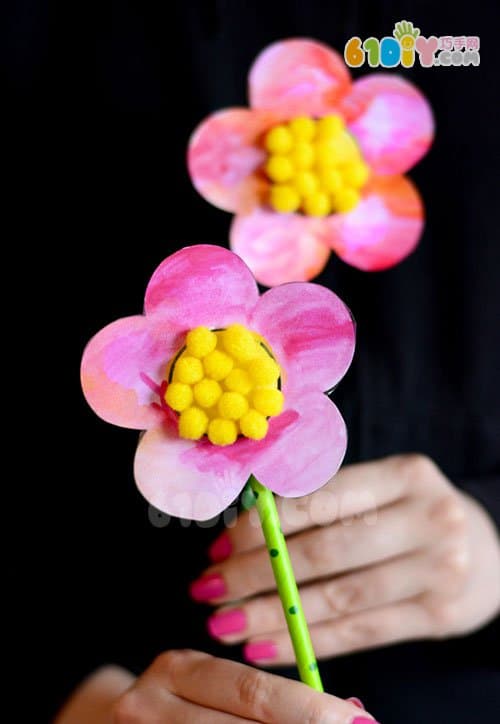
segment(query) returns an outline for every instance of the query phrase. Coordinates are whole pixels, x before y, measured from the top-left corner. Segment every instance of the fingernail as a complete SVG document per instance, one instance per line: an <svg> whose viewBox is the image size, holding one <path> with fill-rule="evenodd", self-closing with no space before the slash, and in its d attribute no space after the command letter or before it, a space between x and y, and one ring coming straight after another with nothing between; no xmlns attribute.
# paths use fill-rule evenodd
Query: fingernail
<svg viewBox="0 0 500 724"><path fill-rule="evenodd" d="M346 700L353 704L357 707L361 709L365 710L365 707L360 699L356 697L351 697Z"/></svg>
<svg viewBox="0 0 500 724"><path fill-rule="evenodd" d="M232 549L232 544L227 532L223 532L220 536L213 541L209 548L208 553L210 560L215 563L221 562L227 559L231 555Z"/></svg>
<svg viewBox="0 0 500 724"><path fill-rule="evenodd" d="M277 658L278 652L276 644L272 641L260 641L246 644L243 649L243 656L246 661L253 663L273 660Z"/></svg>
<svg viewBox="0 0 500 724"><path fill-rule="evenodd" d="M207 622L208 631L211 636L215 638L219 638L231 634L238 633L244 631L247 625L247 620L246 615L242 609L232 609L210 616Z"/></svg>
<svg viewBox="0 0 500 724"><path fill-rule="evenodd" d="M223 577L219 574L207 574L194 581L190 586L189 591L191 596L195 601L204 602L219 598L225 595L227 589Z"/></svg>
<svg viewBox="0 0 500 724"><path fill-rule="evenodd" d="M352 724L379 724L379 723L373 720L366 717L356 717L352 722Z"/></svg>

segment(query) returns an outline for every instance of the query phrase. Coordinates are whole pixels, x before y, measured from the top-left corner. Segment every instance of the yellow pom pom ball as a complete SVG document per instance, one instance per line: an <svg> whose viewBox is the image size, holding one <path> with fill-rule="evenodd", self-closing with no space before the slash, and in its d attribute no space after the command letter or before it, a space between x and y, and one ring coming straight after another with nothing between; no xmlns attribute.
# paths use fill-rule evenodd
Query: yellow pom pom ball
<svg viewBox="0 0 500 724"><path fill-rule="evenodd" d="M240 419L240 430L245 437L255 440L261 440L266 436L268 429L268 423L265 417L260 413L255 410L251 409Z"/></svg>
<svg viewBox="0 0 500 724"><path fill-rule="evenodd" d="M215 405L221 396L222 394L222 389L218 382L212 379L205 378L203 379L195 385L193 390L194 398L198 405L204 408L209 408Z"/></svg>
<svg viewBox="0 0 500 724"><path fill-rule="evenodd" d="M335 193L341 189L343 184L343 179L340 171L334 168L327 168L322 170L320 174L320 181L322 189L330 193Z"/></svg>
<svg viewBox="0 0 500 724"><path fill-rule="evenodd" d="M315 154L313 145L304 141L298 141L292 150L289 155L290 160L294 168L299 170L310 168L314 162Z"/></svg>
<svg viewBox="0 0 500 724"><path fill-rule="evenodd" d="M275 384L280 376L280 369L278 365L271 357L267 356L268 357L260 357L250 362L247 369L249 375L255 385L263 386Z"/></svg>
<svg viewBox="0 0 500 724"><path fill-rule="evenodd" d="M233 359L225 353L217 349L207 355L203 360L203 367L207 376L212 379L218 381L224 379L232 369L234 365Z"/></svg>
<svg viewBox="0 0 500 724"><path fill-rule="evenodd" d="M257 389L253 392L252 397L253 407L264 416L268 417L280 414L283 408L284 400L283 393L277 389L263 389Z"/></svg>
<svg viewBox="0 0 500 724"><path fill-rule="evenodd" d="M195 383L202 379L203 375L203 367L200 360L191 356L181 356L176 362L174 370L174 380L183 383L190 385Z"/></svg>
<svg viewBox="0 0 500 724"><path fill-rule="evenodd" d="M323 138L331 138L341 133L345 129L344 123L341 117L337 115L329 115L317 120L316 127L317 136Z"/></svg>
<svg viewBox="0 0 500 724"><path fill-rule="evenodd" d="M332 166L337 162L337 155L335 147L332 140L328 139L329 140L319 140L314 144L315 156L315 164L319 169Z"/></svg>
<svg viewBox="0 0 500 724"><path fill-rule="evenodd" d="M279 125L270 130L265 137L265 147L270 153L279 154L285 154L292 148L293 138L291 132L284 125Z"/></svg>
<svg viewBox="0 0 500 724"><path fill-rule="evenodd" d="M234 368L229 374L224 381L226 388L230 391L239 393L246 396L250 391L253 385L253 384L248 374L245 370L238 368Z"/></svg>
<svg viewBox="0 0 500 724"><path fill-rule="evenodd" d="M197 358L202 358L214 350L217 344L217 337L215 333L206 327L201 326L189 331L186 337L186 346L188 354Z"/></svg>
<svg viewBox="0 0 500 724"><path fill-rule="evenodd" d="M347 213L356 207L360 200L360 196L358 192L351 188L342 188L333 198L333 206L336 211L342 213Z"/></svg>
<svg viewBox="0 0 500 724"><path fill-rule="evenodd" d="M186 384L177 382L173 382L169 384L165 393L165 401L175 411L180 412L188 408L192 404L193 398L192 388Z"/></svg>
<svg viewBox="0 0 500 724"><path fill-rule="evenodd" d="M303 203L303 207L306 214L312 216L325 216L329 214L331 210L331 203L327 194L319 191L312 194L305 199Z"/></svg>
<svg viewBox="0 0 500 724"><path fill-rule="evenodd" d="M362 188L368 180L370 172L366 164L361 161L356 161L346 165L342 169L342 177L345 185L358 189Z"/></svg>
<svg viewBox="0 0 500 724"><path fill-rule="evenodd" d="M217 445L224 446L233 444L237 440L238 430L235 421L224 419L216 418L211 420L208 426L208 437L211 443Z"/></svg>
<svg viewBox="0 0 500 724"><path fill-rule="evenodd" d="M289 122L288 127L294 138L298 140L311 141L316 133L316 124L314 120L306 116L303 116L295 118Z"/></svg>
<svg viewBox="0 0 500 724"><path fill-rule="evenodd" d="M208 423L208 417L204 411L196 407L190 407L181 413L179 420L179 436L186 439L196 440L200 439L205 433L207 431Z"/></svg>
<svg viewBox="0 0 500 724"><path fill-rule="evenodd" d="M270 191L270 205L277 211L281 213L290 213L296 211L300 205L300 197L296 189L289 185L278 185L272 187Z"/></svg>
<svg viewBox="0 0 500 724"><path fill-rule="evenodd" d="M334 158L336 164L345 164L354 161L358 161L360 158L360 152L356 143L350 134L345 132L330 140L329 142L333 150Z"/></svg>
<svg viewBox="0 0 500 724"><path fill-rule="evenodd" d="M268 176L271 180L279 183L288 181L292 177L294 170L293 164L290 159L284 156L274 155L269 158L266 164L265 169Z"/></svg>
<svg viewBox="0 0 500 724"><path fill-rule="evenodd" d="M224 392L222 395L218 403L218 410L222 418L226 419L237 420L241 418L248 410L248 400L242 395L235 392Z"/></svg>
<svg viewBox="0 0 500 724"><path fill-rule="evenodd" d="M245 363L256 357L258 350L258 345L256 340L252 333L241 324L235 324L230 326L221 333L222 343L225 350L234 360Z"/></svg>
<svg viewBox="0 0 500 724"><path fill-rule="evenodd" d="M296 174L293 183L298 193L303 197L307 196L315 192L318 188L318 180L315 174L309 171L301 171Z"/></svg>

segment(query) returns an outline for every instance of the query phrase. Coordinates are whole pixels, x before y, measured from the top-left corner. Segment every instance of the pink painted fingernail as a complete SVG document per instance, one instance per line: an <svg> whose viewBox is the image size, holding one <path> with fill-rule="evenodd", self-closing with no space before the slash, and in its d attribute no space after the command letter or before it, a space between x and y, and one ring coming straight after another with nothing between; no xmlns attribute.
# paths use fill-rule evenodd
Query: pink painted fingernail
<svg viewBox="0 0 500 724"><path fill-rule="evenodd" d="M225 582L223 578L220 574L215 573L205 575L196 580L190 585L189 592L191 597L198 602L205 602L220 598L225 595L227 590Z"/></svg>
<svg viewBox="0 0 500 724"><path fill-rule="evenodd" d="M276 644L272 641L259 641L246 644L243 649L243 656L246 661L253 663L273 660L277 658L278 652Z"/></svg>
<svg viewBox="0 0 500 724"><path fill-rule="evenodd" d="M221 562L227 559L231 554L233 546L227 532L223 532L220 536L213 541L209 548L208 553L210 560L215 563Z"/></svg>
<svg viewBox="0 0 500 724"><path fill-rule="evenodd" d="M361 709L365 710L365 708L362 702L359 698L355 697L351 697L346 700L348 701L357 707Z"/></svg>
<svg viewBox="0 0 500 724"><path fill-rule="evenodd" d="M208 631L212 637L217 638L244 631L247 625L247 620L246 615L242 609L232 609L214 615L209 618L207 622Z"/></svg>
<svg viewBox="0 0 500 724"><path fill-rule="evenodd" d="M373 720L366 717L356 717L352 722L352 724L379 724L379 723Z"/></svg>

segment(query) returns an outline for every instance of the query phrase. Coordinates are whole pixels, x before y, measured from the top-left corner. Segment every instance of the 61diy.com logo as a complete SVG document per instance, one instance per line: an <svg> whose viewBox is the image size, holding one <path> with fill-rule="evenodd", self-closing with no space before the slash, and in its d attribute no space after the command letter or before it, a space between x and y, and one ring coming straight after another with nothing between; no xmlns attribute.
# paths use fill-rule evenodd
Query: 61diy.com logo
<svg viewBox="0 0 500 724"><path fill-rule="evenodd" d="M480 40L478 36L430 36L426 38L420 33L420 29L413 26L412 22L404 20L395 24L393 36L386 36L381 39L370 37L363 42L360 37L354 36L346 43L344 51L344 58L347 65L352 68L357 68L361 66L367 61L369 66L373 68L381 66L385 68L391 68L401 65L407 68L414 67L416 54L422 67L427 68L437 66L478 66L480 62L479 52Z"/></svg>

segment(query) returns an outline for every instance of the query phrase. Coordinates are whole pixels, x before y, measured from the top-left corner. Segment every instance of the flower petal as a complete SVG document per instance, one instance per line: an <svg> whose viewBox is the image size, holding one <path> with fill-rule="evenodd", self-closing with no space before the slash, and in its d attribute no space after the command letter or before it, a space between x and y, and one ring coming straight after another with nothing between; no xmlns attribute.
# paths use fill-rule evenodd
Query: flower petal
<svg viewBox="0 0 500 724"><path fill-rule="evenodd" d="M213 205L230 212L246 210L255 205L264 194L267 184L263 175L256 173L265 160L267 154L259 144L262 134L277 121L275 115L271 113L239 108L234 108L216 112L200 124L191 137L188 149L188 168L193 183L198 192Z"/></svg>
<svg viewBox="0 0 500 724"><path fill-rule="evenodd" d="M277 111L283 118L289 118L295 115L321 116L337 110L340 99L349 90L351 82L349 73L340 55L326 45L306 39L292 39L275 43L266 48L256 59L249 73L249 88L250 104L252 108Z"/></svg>
<svg viewBox="0 0 500 724"><path fill-rule="evenodd" d="M412 252L420 239L424 223L424 212L421 199L416 189L407 177L399 176L391 177L375 177L364 190L363 197L357 207L347 214L332 215L328 220L331 232L330 245L344 261L360 269L367 271L377 271L393 266Z"/></svg>
<svg viewBox="0 0 500 724"><path fill-rule="evenodd" d="M313 492L325 484L339 469L345 454L347 442L346 426L336 406L324 394L312 391L308 394L303 396L295 407L296 417L292 424L283 429L280 435L272 438L272 423L277 423L286 413L272 421L269 434L271 438L270 443L264 453L257 457L254 461L252 472L261 483L281 496L290 497L299 497Z"/></svg>
<svg viewBox="0 0 500 724"><path fill-rule="evenodd" d="M259 295L256 283L249 269L237 255L227 249L211 245L197 245L192 247L186 247L165 259L153 274L146 291L145 302L145 310L148 315L159 311L181 330L186 331L198 325L205 325L215 327L236 322L244 322L255 306Z"/></svg>
<svg viewBox="0 0 500 724"><path fill-rule="evenodd" d="M221 513L238 495L250 475L247 471L232 463L230 459L222 457L206 466L206 452L210 453L214 447L207 441L195 442L179 438L175 423L168 423L145 433L140 442L136 453L134 470L137 486L144 497L156 508L168 514L192 520L207 520Z"/></svg>
<svg viewBox="0 0 500 724"><path fill-rule="evenodd" d="M366 161L370 164L376 174L387 175L404 173L418 162L427 152L432 142L434 133L434 123L432 111L429 103L420 91L411 83L401 78L387 74L375 74L356 81L353 85L352 91L344 100L342 107L348 121L349 129L358 140Z"/></svg>
<svg viewBox="0 0 500 724"><path fill-rule="evenodd" d="M303 281L311 279L320 273L326 264L330 254L328 246L328 230L323 220L298 214L280 214L266 208L258 207L248 214L235 217L230 230L230 247L247 263L258 282L266 286L273 286L291 281Z"/></svg>
<svg viewBox="0 0 500 724"><path fill-rule="evenodd" d="M133 316L118 320L104 328L91 339L84 352L81 365L81 381L84 394L90 406L102 419L119 426L136 429L147 429L158 424L164 415L159 406L159 388L167 363L178 347L179 341L171 327L165 319Z"/></svg>
<svg viewBox="0 0 500 724"><path fill-rule="evenodd" d="M349 309L332 291L320 285L308 283L292 283L268 290L260 299L251 320L254 329L263 335L270 343L285 371L285 396L288 396L287 383L293 390L302 389L322 391L332 389L345 374L352 360L355 343L355 325Z"/></svg>

